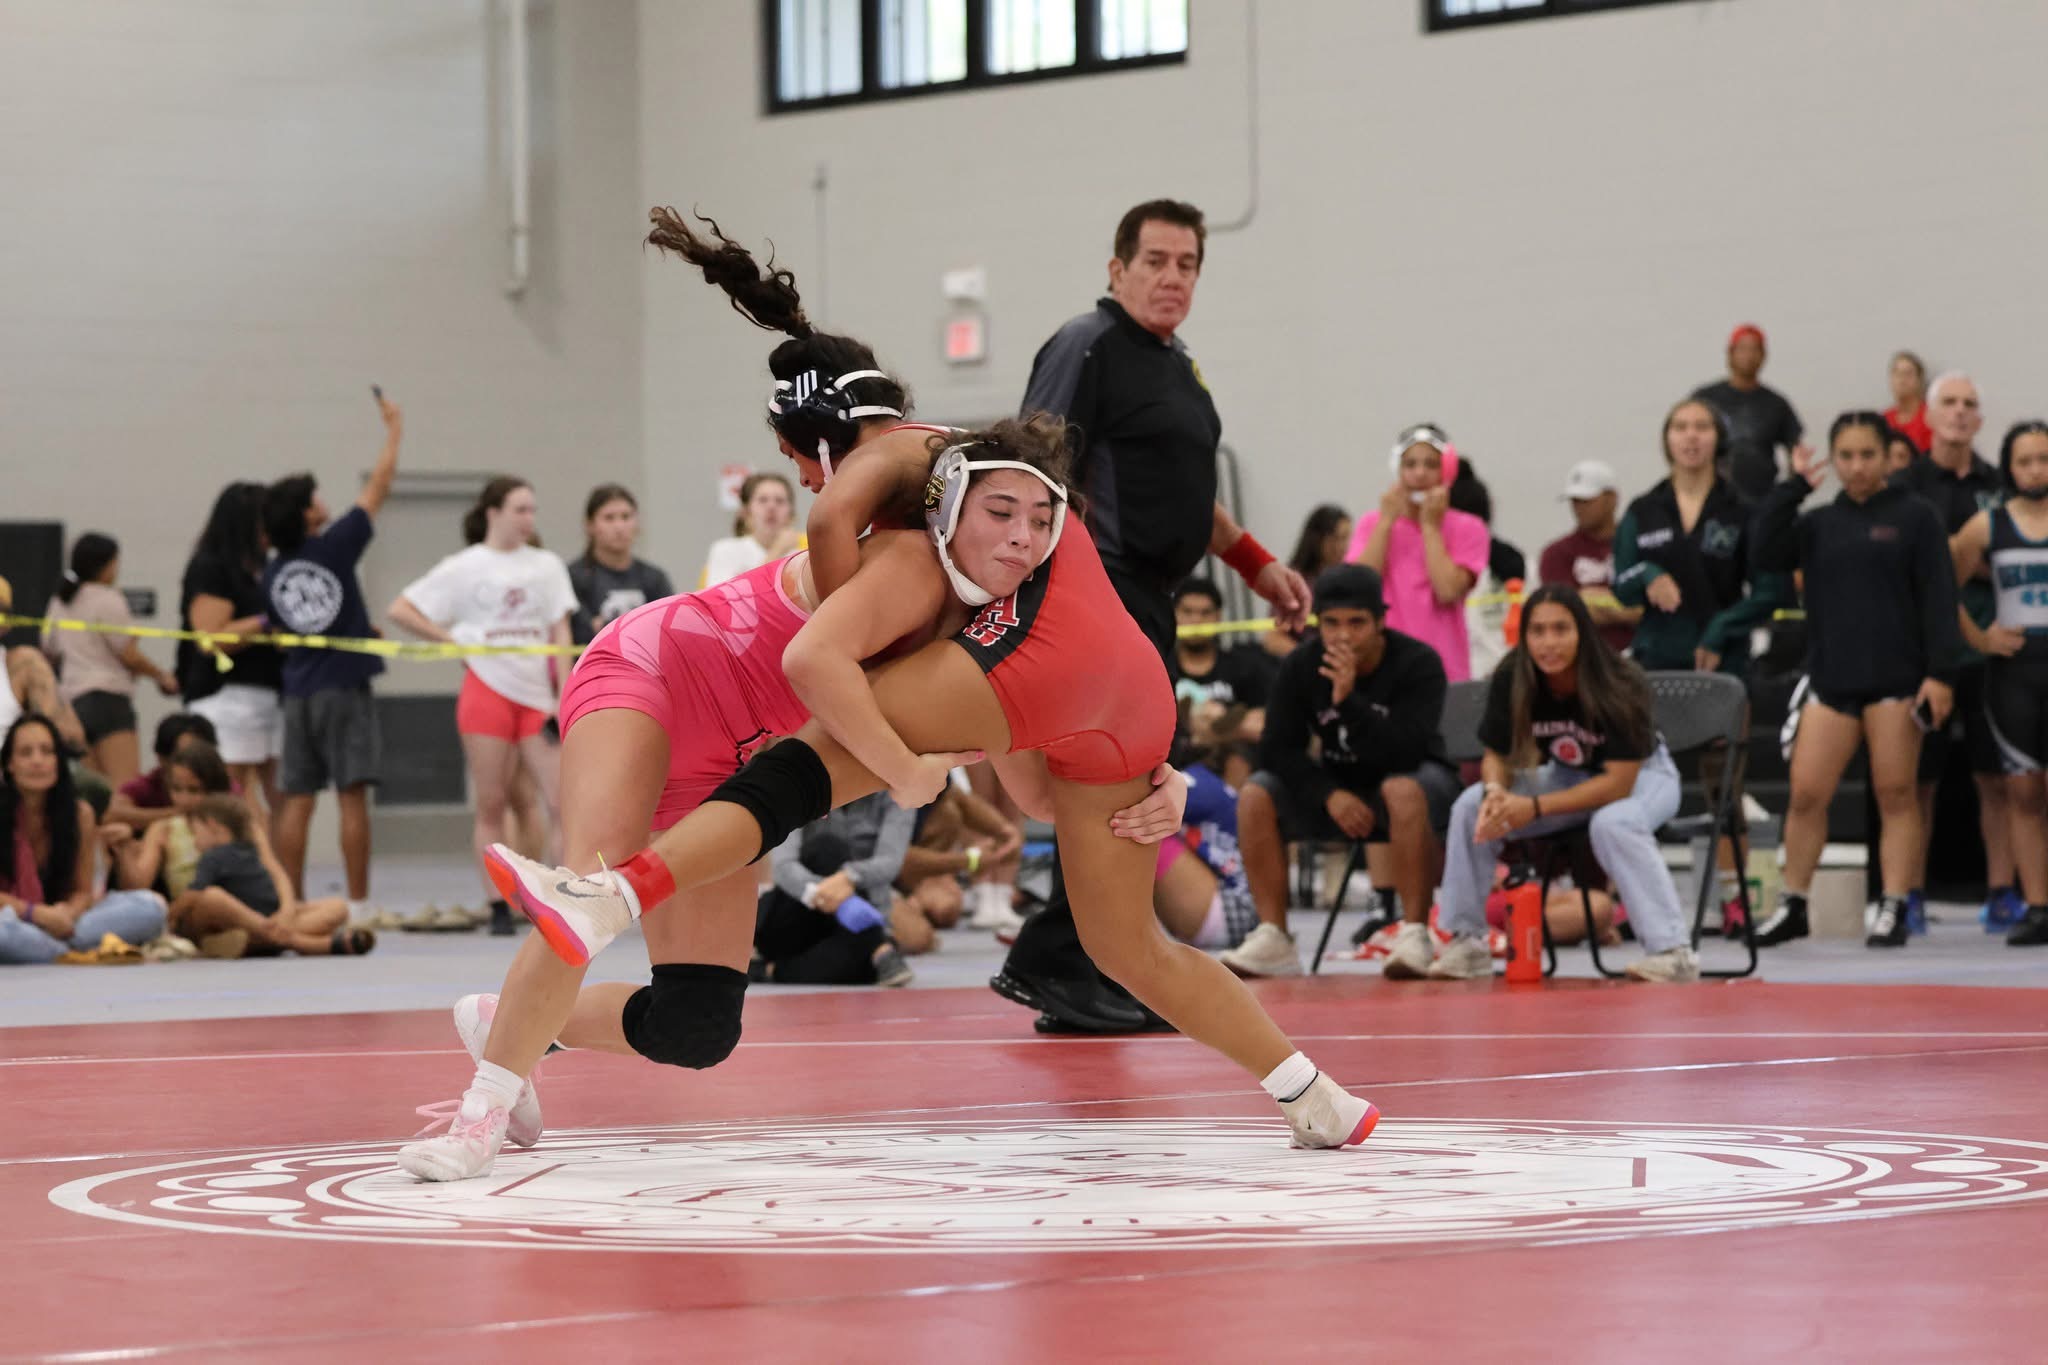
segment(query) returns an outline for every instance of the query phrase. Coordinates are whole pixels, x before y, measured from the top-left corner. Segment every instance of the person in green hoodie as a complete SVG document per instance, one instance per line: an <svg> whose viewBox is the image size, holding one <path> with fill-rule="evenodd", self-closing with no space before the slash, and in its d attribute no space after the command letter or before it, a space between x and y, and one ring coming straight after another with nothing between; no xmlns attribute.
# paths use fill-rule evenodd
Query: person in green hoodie
<svg viewBox="0 0 2048 1365"><path fill-rule="evenodd" d="M1793 598L1787 574L1750 574L1750 538L1753 507L1717 470L1716 461L1727 438L1724 421L1706 401L1692 397L1677 404L1665 419L1662 441L1670 476L1630 503L1616 531L1613 593L1626 606L1644 608L1629 654L1645 669L1722 671L1738 675L1747 673L1750 632Z"/></svg>

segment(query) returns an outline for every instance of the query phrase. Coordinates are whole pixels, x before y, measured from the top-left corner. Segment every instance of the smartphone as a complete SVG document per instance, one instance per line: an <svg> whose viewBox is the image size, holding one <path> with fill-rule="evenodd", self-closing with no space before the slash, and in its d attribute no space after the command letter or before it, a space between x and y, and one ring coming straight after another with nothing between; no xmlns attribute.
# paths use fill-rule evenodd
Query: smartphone
<svg viewBox="0 0 2048 1365"><path fill-rule="evenodd" d="M381 405L384 400L384 396L380 386L374 383L370 387L374 399Z"/></svg>

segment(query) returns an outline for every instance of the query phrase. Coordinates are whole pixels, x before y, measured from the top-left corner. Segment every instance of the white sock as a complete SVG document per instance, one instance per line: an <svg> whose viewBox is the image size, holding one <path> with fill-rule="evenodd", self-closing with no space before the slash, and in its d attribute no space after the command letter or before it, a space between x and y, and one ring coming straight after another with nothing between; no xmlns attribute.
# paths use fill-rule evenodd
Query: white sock
<svg viewBox="0 0 2048 1365"><path fill-rule="evenodd" d="M990 916L997 917L1013 911L1014 886L1010 883L988 882L979 885L983 911Z"/></svg>
<svg viewBox="0 0 2048 1365"><path fill-rule="evenodd" d="M370 906L367 900L347 900L346 911L348 918L352 921L366 917L370 912Z"/></svg>
<svg viewBox="0 0 2048 1365"><path fill-rule="evenodd" d="M642 915L642 907L638 895L627 879L619 871L613 870L608 873L611 883L621 896L625 903L633 920L638 921Z"/></svg>
<svg viewBox="0 0 2048 1365"><path fill-rule="evenodd" d="M1261 1081L1262 1087L1277 1101L1285 1105L1301 1097L1319 1075L1318 1070L1303 1053L1296 1051Z"/></svg>
<svg viewBox="0 0 2048 1365"><path fill-rule="evenodd" d="M524 1084L524 1079L505 1067L481 1060L465 1098L480 1094L488 1100L490 1107L510 1109L517 1099Z"/></svg>

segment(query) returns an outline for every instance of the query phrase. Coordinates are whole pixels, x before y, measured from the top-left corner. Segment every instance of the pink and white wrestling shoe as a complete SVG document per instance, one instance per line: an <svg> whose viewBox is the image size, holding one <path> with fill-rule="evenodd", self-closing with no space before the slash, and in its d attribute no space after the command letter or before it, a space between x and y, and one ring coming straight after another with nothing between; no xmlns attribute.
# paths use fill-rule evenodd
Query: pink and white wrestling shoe
<svg viewBox="0 0 2048 1365"><path fill-rule="evenodd" d="M615 871L586 876L529 859L502 844L492 844L485 855L485 871L501 896L527 916L557 955L570 965L582 966L633 923L634 915Z"/></svg>
<svg viewBox="0 0 2048 1365"><path fill-rule="evenodd" d="M1326 1075L1319 1075L1298 1098L1281 1104L1293 1134L1293 1146L1300 1148L1338 1148L1362 1143L1370 1134L1380 1119L1380 1111L1370 1102L1349 1093Z"/></svg>
<svg viewBox="0 0 2048 1365"><path fill-rule="evenodd" d="M496 994L474 994L461 998L454 1007L454 1020L458 1033L474 1063L481 1063L498 1001ZM542 1112L533 1078L528 1078L510 1111L506 1137L518 1147L533 1147L543 1133Z"/></svg>

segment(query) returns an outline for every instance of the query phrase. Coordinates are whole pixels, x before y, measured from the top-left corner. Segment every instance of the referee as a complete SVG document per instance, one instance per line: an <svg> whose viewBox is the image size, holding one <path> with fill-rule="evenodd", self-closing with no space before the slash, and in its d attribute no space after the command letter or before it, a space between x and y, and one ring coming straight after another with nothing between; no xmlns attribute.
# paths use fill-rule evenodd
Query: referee
<svg viewBox="0 0 2048 1365"><path fill-rule="evenodd" d="M1206 231L1201 210L1183 202L1155 199L1128 210L1116 229L1107 296L1059 329L1037 354L1022 408L1062 416L1074 432L1077 485L1085 496L1086 523L1119 599L1165 658L1173 653L1175 626L1172 592L1208 552L1216 553L1271 604L1282 626L1297 628L1306 617L1310 593L1301 575L1276 560L1216 502L1220 418L1198 367L1177 334L1190 309L1205 255ZM1000 995L1041 1012L1042 1031L1127 1032L1147 1027L1152 1019L1132 998L1107 984L1080 944L1056 854L1051 897L1043 911L1027 920L992 986Z"/></svg>

